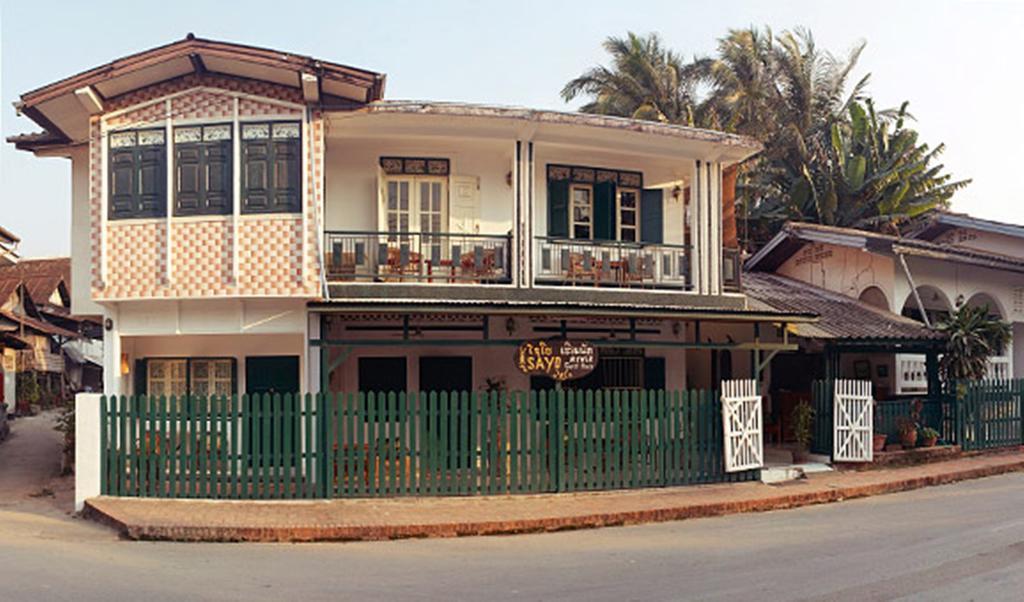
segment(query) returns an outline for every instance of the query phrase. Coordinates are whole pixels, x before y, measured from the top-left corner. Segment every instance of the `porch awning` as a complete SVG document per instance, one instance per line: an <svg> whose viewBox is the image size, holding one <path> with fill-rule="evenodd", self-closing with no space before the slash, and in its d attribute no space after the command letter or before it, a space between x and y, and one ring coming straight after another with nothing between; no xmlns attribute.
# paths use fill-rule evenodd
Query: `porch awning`
<svg viewBox="0 0 1024 602"><path fill-rule="evenodd" d="M878 344L923 343L926 347L942 345L943 335L919 322L872 306L862 301L799 281L774 274L747 272L743 277L745 291L753 303L780 311L813 313L819 316L819 321L812 323L793 323L790 327L791 333L802 338L824 340L840 344Z"/></svg>

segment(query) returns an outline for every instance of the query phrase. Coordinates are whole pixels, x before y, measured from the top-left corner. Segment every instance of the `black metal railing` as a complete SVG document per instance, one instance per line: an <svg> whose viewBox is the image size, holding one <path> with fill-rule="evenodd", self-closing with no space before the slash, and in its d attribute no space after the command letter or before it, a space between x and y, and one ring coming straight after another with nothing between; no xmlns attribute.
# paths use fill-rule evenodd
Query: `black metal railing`
<svg viewBox="0 0 1024 602"><path fill-rule="evenodd" d="M325 263L328 282L420 282L440 284L463 283L511 283L511 235L468 234L441 232L326 231L325 236Z"/></svg>
<svg viewBox="0 0 1024 602"><path fill-rule="evenodd" d="M549 237L537 237L535 249L535 280L547 284L653 288L689 289L691 285L689 258L689 247L683 245L623 242L619 241L596 241Z"/></svg>

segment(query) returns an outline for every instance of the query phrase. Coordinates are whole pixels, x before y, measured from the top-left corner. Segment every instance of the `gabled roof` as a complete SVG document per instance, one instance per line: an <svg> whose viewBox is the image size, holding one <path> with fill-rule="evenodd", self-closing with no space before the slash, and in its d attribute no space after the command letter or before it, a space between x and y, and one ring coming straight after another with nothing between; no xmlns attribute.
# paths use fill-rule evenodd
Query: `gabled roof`
<svg viewBox="0 0 1024 602"><path fill-rule="evenodd" d="M0 319L16 325L22 325L26 328L45 335L61 336L67 338L77 338L80 336L78 332L71 331L35 318L0 309Z"/></svg>
<svg viewBox="0 0 1024 602"><path fill-rule="evenodd" d="M892 341L896 340L915 341L941 340L944 336L919 322L875 307L859 300L806 283L775 274L757 273L745 273L743 279L744 290L753 305L763 305L778 311L797 313L811 313L819 316L818 322L794 323L788 327L798 336L811 339L842 339L850 341Z"/></svg>
<svg viewBox="0 0 1024 602"><path fill-rule="evenodd" d="M57 258L23 259L13 264L0 267L0 299L5 299L15 290L19 283L23 283L28 294L37 305L41 306L46 304L55 292L59 293L66 305L68 301L70 277L70 257L58 257Z"/></svg>
<svg viewBox="0 0 1024 602"><path fill-rule="evenodd" d="M81 142L87 138L90 109L102 105L105 100L162 82L193 74L213 73L263 81L309 91L315 102L345 101L363 104L383 97L385 75L362 69L277 50L200 38L189 33L184 39L117 59L108 63L46 85L23 94L15 107L43 128L44 132L12 137L8 140L28 150L59 144Z"/></svg>
<svg viewBox="0 0 1024 602"><path fill-rule="evenodd" d="M917 228L907 235L908 237L931 241L947 231L959 228L971 229L1018 238L1024 238L1024 225L980 218L961 213L957 213L946 211L936 211L924 218Z"/></svg>
<svg viewBox="0 0 1024 602"><path fill-rule="evenodd" d="M897 255L902 254L951 261L993 269L1024 273L1024 258L1017 257L912 238L901 237L869 231L801 222L790 222L785 224L778 234L747 261L744 268L750 271L770 272L775 270L804 246L811 243L821 243L862 249L866 251L886 255Z"/></svg>

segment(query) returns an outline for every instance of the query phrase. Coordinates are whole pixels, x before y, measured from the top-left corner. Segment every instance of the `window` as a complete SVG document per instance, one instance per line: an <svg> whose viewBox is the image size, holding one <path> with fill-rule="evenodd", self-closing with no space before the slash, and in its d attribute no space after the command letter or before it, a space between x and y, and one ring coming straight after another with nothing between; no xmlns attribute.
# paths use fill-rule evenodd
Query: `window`
<svg viewBox="0 0 1024 602"><path fill-rule="evenodd" d="M108 216L110 220L161 217L166 216L166 137L163 128L114 132L109 135L109 181Z"/></svg>
<svg viewBox="0 0 1024 602"><path fill-rule="evenodd" d="M156 397L161 396L179 396L187 394L187 360L182 359L168 360L151 359L147 363L147 377L145 394Z"/></svg>
<svg viewBox="0 0 1024 602"><path fill-rule="evenodd" d="M136 394L145 394L153 397L193 395L201 396L218 395L230 395L236 392L236 367L235 360L231 358L150 358L142 361L145 377L144 381L136 381L140 385L144 385L144 390L136 391Z"/></svg>
<svg viewBox="0 0 1024 602"><path fill-rule="evenodd" d="M175 178L175 199L174 216L230 214L233 209L232 186L232 143L233 127L230 123L200 126L180 127L174 130Z"/></svg>
<svg viewBox="0 0 1024 602"><path fill-rule="evenodd" d="M389 240L407 239L394 234L412 232L441 233L445 231L447 226L447 178L430 176L386 176L384 188L384 203L383 212L386 230L390 235ZM439 244L435 237L423 237L423 245Z"/></svg>
<svg viewBox="0 0 1024 602"><path fill-rule="evenodd" d="M242 167L242 213L292 213L301 211L301 125L297 122L275 122L271 123L245 123L241 125Z"/></svg>
<svg viewBox="0 0 1024 602"><path fill-rule="evenodd" d="M571 204L572 238L583 239L588 239L592 238L592 215L593 213L592 190L589 186L573 185L571 188Z"/></svg>
<svg viewBox="0 0 1024 602"><path fill-rule="evenodd" d="M621 189L618 195L618 240L622 241L633 242L638 241L637 231L639 220L638 221L639 203L639 191L632 189Z"/></svg>

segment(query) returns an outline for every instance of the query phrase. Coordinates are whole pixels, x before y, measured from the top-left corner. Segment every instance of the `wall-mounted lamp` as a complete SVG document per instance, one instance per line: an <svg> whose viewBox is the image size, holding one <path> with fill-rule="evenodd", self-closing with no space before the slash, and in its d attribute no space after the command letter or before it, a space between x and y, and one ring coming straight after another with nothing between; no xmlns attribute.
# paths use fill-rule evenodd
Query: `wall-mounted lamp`
<svg viewBox="0 0 1024 602"><path fill-rule="evenodd" d="M103 326L104 324L104 329L108 331L111 331L113 327L113 322L111 318L106 318L104 321Z"/></svg>
<svg viewBox="0 0 1024 602"><path fill-rule="evenodd" d="M682 197L682 190L681 186L676 184L671 191L671 195L674 201L679 202Z"/></svg>
<svg viewBox="0 0 1024 602"><path fill-rule="evenodd" d="M122 353L120 360L120 371L122 375L128 375L130 372L130 363L128 358L128 354Z"/></svg>
<svg viewBox="0 0 1024 602"><path fill-rule="evenodd" d="M516 330L517 326L515 319L509 316L505 322L505 326L506 332L508 336L512 336Z"/></svg>
<svg viewBox="0 0 1024 602"><path fill-rule="evenodd" d="M507 186L512 187L513 179L513 173L512 171L508 171L505 179Z"/></svg>

